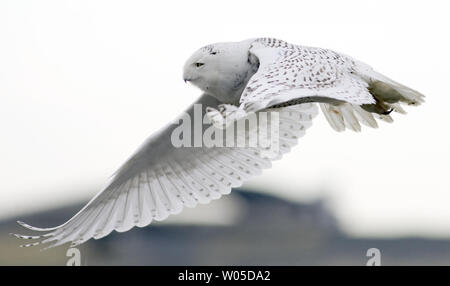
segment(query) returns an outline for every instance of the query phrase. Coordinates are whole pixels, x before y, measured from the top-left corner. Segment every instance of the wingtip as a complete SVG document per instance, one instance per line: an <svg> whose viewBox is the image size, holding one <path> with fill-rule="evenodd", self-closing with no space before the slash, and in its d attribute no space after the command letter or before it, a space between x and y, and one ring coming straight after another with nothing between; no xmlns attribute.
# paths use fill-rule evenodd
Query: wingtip
<svg viewBox="0 0 450 286"><path fill-rule="evenodd" d="M39 239L45 236L38 236L24 235L12 233L9 233L9 235L13 236L19 239L31 240L34 239Z"/></svg>
<svg viewBox="0 0 450 286"><path fill-rule="evenodd" d="M42 232L51 231L57 228L44 228L34 227L22 221L18 220L17 223L21 226L27 229L34 231Z"/></svg>
<svg viewBox="0 0 450 286"><path fill-rule="evenodd" d="M19 247L24 248L33 247L41 244L40 240L39 242L32 243L20 245Z"/></svg>
<svg viewBox="0 0 450 286"><path fill-rule="evenodd" d="M28 229L34 230L35 227L33 227L30 225L29 225L22 221L18 220L17 222L19 225Z"/></svg>

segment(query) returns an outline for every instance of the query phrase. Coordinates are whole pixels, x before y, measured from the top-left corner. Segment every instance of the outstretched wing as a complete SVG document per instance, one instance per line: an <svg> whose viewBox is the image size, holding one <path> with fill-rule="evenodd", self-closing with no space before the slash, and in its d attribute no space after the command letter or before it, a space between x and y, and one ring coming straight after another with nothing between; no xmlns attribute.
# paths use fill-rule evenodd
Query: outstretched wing
<svg viewBox="0 0 450 286"><path fill-rule="evenodd" d="M71 242L73 246L83 243L93 237L97 239L104 237L113 231L124 232L135 226L143 227L155 220L163 220L171 214L179 213L185 207L194 207L199 203L203 204L229 193L233 187L238 187L247 179L260 173L262 169L271 167L271 161L279 157L297 143L297 139L303 135L317 112L315 104L308 103L297 106L277 109L279 117L279 149L273 154L265 156L263 147L174 147L171 141L172 132L181 125L171 124L150 137L143 145L118 171L107 186L99 193L83 208L67 222L59 226L51 228L38 228L19 222L23 226L33 231L42 232L42 235L15 235L17 238L39 240L25 245L25 247L48 243L48 248ZM216 99L204 94L196 104L202 104L202 119L207 106L217 107L219 103ZM236 132L235 138L237 142L247 139L251 132L261 133L266 131L258 128L243 133ZM195 105L187 110L187 115L194 116ZM211 126L205 125L203 130Z"/></svg>
<svg viewBox="0 0 450 286"><path fill-rule="evenodd" d="M246 111L254 111L296 100L304 102L308 98L325 98L332 102L345 102L358 105L375 103L374 99L367 88L369 84L353 73L354 61L335 52L325 49L292 45L280 40L265 38L255 40L250 49L250 53L257 57L260 65L258 71L249 81L240 99L240 103Z"/></svg>
<svg viewBox="0 0 450 286"><path fill-rule="evenodd" d="M241 96L239 106L224 105L218 110L210 109L208 114L216 125L225 125L250 113L273 107L287 106L309 102L320 102L321 108L330 124L336 131L342 131L348 128L355 131L360 131L360 123L373 127L378 127L374 117L392 123L392 119L388 114L389 110L404 113L399 103L417 105L423 102L423 96L416 91L395 82L376 72L369 66L344 55L325 49L293 45L280 40L269 38L262 38L254 40L249 50L250 61L259 63L258 71L251 77ZM381 105L385 110L376 109ZM373 115L371 110L380 112Z"/></svg>

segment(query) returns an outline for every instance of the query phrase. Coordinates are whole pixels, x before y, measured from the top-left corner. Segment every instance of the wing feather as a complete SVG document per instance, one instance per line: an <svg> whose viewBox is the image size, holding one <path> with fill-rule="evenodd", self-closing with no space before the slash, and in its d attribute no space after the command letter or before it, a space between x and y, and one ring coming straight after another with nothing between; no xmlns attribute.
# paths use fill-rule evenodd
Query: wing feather
<svg viewBox="0 0 450 286"><path fill-rule="evenodd" d="M279 109L280 133L280 152L272 157L264 157L261 147L227 147L175 148L169 143L171 131L177 126L168 126L149 139L124 165L115 175L106 187L72 218L60 226L49 228L36 228L20 222L22 226L32 231L42 232L42 235L14 235L19 238L41 240L24 246L28 247L47 243L47 248L55 247L69 242L75 245L83 243L91 238L100 239L115 230L119 232L127 231L135 226L143 227L155 220L163 220L171 214L179 213L185 207L194 207L199 203L207 203L229 193L233 187L241 186L245 180L261 173L263 169L271 168L271 161L279 157L297 143L297 139L301 137L317 112L315 104L308 104ZM260 128L254 128L247 134L237 134L237 141L247 140L252 135L268 135ZM205 94L199 101L207 106L216 106L220 103Z"/></svg>
<svg viewBox="0 0 450 286"><path fill-rule="evenodd" d="M375 71L371 67L348 56L326 49L294 45L277 39L269 38L260 38L252 41L249 50L249 62L258 63L257 71L249 80L240 98L239 106L229 105L222 105L218 111L212 108L206 113L215 125L225 125L245 117L250 113L277 107L282 107L310 102L319 102L322 110L327 120L333 129L340 132L349 129L357 132L361 130L361 124L374 128L378 126L375 118L387 122L393 122L392 117L387 113L394 111L405 114L401 104L418 105L424 102L424 96L418 92L399 83ZM372 115L365 110L379 114Z"/></svg>
<svg viewBox="0 0 450 286"><path fill-rule="evenodd" d="M368 83L360 77L353 74L354 60L330 50L312 47L292 45L280 40L262 38L255 40L249 51L258 58L260 65L258 70L249 81L240 99L240 103L245 111L255 111L296 100L300 103L319 98L333 102L348 102L354 104L371 104L376 102L368 90Z"/></svg>

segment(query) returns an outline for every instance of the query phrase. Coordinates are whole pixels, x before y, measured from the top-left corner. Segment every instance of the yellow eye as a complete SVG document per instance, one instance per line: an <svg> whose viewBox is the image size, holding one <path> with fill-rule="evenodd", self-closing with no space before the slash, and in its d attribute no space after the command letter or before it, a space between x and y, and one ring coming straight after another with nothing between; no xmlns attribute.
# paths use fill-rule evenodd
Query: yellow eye
<svg viewBox="0 0 450 286"><path fill-rule="evenodd" d="M195 64L196 67L200 67L204 65L204 63L198 63L200 62L196 63Z"/></svg>

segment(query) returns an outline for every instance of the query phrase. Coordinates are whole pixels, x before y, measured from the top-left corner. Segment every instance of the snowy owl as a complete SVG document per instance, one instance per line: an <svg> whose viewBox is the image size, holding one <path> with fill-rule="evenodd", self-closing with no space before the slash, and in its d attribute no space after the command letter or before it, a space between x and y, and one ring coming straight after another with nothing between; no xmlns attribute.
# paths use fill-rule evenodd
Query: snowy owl
<svg viewBox="0 0 450 286"><path fill-rule="evenodd" d="M290 150L310 126L313 118L317 115L319 106L332 128L337 131L351 130L360 132L361 124L377 128L377 120L392 122L391 111L405 113L401 105L420 105L425 97L418 92L398 83L375 71L369 66L348 56L326 49L294 45L274 38L257 38L238 42L217 43L203 47L195 52L185 63L183 74L184 80L199 88L204 94L182 115L194 116L196 106L201 106L200 111L210 121L202 125L202 131L210 127L227 129L230 124L244 120L250 115L275 110L279 115L277 123L279 147L274 154L264 155L260 147L212 146L177 147L172 144L172 137L179 124L170 124L154 134L122 165L103 189L91 201L69 220L61 225L49 228L34 227L22 222L17 222L27 229L41 233L37 235L13 235L19 238L36 240L23 247L47 244L47 248L70 242L73 247L93 238L98 239L106 236L114 230L124 232L135 226L144 227L154 220L159 221L179 212L185 207L194 207L199 203L204 204L230 193L232 188L240 186L244 181L271 166L271 162ZM238 141L243 134L233 133Z"/></svg>

